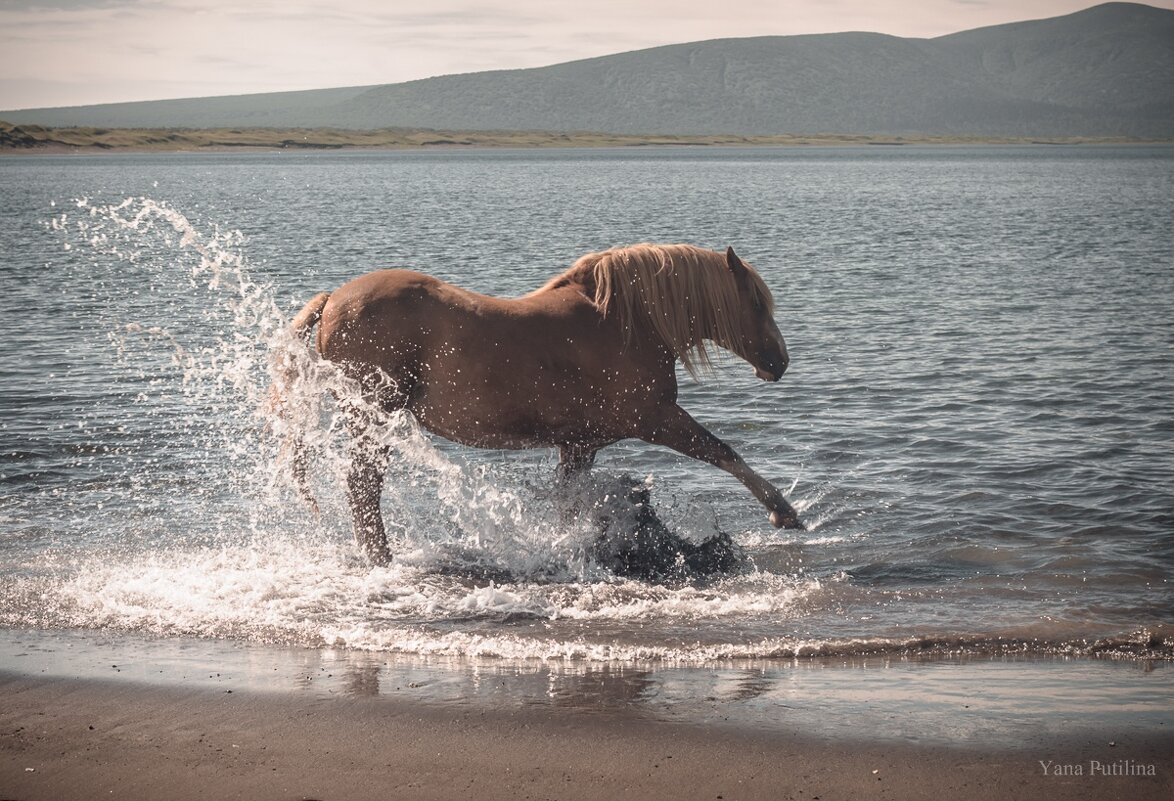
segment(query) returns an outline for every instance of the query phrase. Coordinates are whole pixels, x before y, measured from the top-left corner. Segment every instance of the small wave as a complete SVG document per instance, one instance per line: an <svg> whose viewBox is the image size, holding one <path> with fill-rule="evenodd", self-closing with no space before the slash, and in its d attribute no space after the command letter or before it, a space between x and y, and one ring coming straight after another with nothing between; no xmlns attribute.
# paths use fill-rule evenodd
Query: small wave
<svg viewBox="0 0 1174 801"><path fill-rule="evenodd" d="M768 661L816 658L901 657L952 658L972 656L1069 657L1102 658L1117 660L1174 660L1174 632L1160 628L1140 629L1132 633L1112 637L1066 640L1052 640L1030 637L971 635L937 635L900 638L826 638L770 637L742 642L656 644L613 641L597 643L585 638L530 637L507 633L433 632L414 629L392 629L381 631L337 628L324 635L324 645L358 650L452 657L489 657L513 660L578 660L627 663L655 662L670 665L712 665L731 662Z"/></svg>
<svg viewBox="0 0 1174 801"><path fill-rule="evenodd" d="M952 656L968 654L1092 656L1131 659L1174 659L1174 632L1159 626L1111 637L1050 636L1048 630L970 634L911 634L907 636L835 636L791 633L845 601L837 586L845 580L754 572L702 585L665 586L620 579L497 582L442 568L423 554L385 568L370 568L352 546L273 539L234 547L205 547L114 559L97 555L65 576L19 577L0 593L0 624L9 627L73 628L428 655L633 662L653 660L676 664L704 664L722 661L901 654Z"/></svg>

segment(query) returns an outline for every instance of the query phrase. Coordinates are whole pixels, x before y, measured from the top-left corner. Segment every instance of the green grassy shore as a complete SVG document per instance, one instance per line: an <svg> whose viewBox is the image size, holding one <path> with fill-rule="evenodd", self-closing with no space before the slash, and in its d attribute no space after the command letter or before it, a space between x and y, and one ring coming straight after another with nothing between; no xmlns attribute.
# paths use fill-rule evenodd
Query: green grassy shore
<svg viewBox="0 0 1174 801"><path fill-rule="evenodd" d="M423 148L428 147L600 147L674 145L833 145L976 144L1017 144L1140 143L1141 139L1069 137L1043 140L1008 137L911 136L901 137L866 135L788 135L756 136L718 135L689 136L521 131L466 132L404 129L350 130L324 128L306 129L248 128L173 129L68 127L54 128L32 125L15 125L0 121L0 153L41 153L123 151L202 151L308 149L318 150Z"/></svg>

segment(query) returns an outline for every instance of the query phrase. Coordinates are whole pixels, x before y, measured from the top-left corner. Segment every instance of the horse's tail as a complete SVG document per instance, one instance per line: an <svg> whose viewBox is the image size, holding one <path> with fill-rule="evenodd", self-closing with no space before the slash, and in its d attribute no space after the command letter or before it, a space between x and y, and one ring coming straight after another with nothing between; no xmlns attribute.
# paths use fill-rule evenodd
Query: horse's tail
<svg viewBox="0 0 1174 801"><path fill-rule="evenodd" d="M323 310L331 295L329 292L321 292L314 296L293 319L289 326L290 332L308 346L311 346L310 337L312 329L321 319Z"/></svg>
<svg viewBox="0 0 1174 801"><path fill-rule="evenodd" d="M292 474L298 493L309 505L315 514L319 513L319 508L311 490L307 475L307 453L301 426L291 420L290 393L301 371L304 359L298 357L302 354L287 352L276 366L270 401L271 407L282 424L284 439L281 453L289 458L292 469ZM323 310L330 297L330 292L321 292L313 297L293 318L288 328L290 335L313 352L312 329L321 319Z"/></svg>

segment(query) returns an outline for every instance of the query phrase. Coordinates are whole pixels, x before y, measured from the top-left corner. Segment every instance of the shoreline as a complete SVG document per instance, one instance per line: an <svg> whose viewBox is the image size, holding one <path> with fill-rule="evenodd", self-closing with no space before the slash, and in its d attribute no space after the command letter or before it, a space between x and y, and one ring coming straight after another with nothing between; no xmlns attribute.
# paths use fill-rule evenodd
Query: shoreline
<svg viewBox="0 0 1174 801"><path fill-rule="evenodd" d="M952 748L947 744L842 741L801 732L736 730L652 720L622 709L593 714L541 707L487 708L472 703L438 707L400 697L320 697L292 693L153 686L131 682L29 677L0 672L0 795L21 801L63 798L276 799L456 798L476 796L487 801L520 798L844 799L865 797L985 799L1168 798L1174 786L1174 738L1169 736L1107 740L1061 737L1016 748Z"/></svg>
<svg viewBox="0 0 1174 801"><path fill-rule="evenodd" d="M175 799L230 798L253 799L479 798L644 799L845 799L866 797L975 799L1169 798L1174 783L1174 664L1088 659L799 659L686 667L658 664L453 658L174 637L145 637L121 632L0 630L0 798L31 801L65 798Z"/></svg>
<svg viewBox="0 0 1174 801"><path fill-rule="evenodd" d="M1038 146L1105 145L1170 145L1174 141L1118 137L1024 137L842 134L718 135L643 135L588 132L501 131L450 131L387 129L370 130L247 128L54 128L28 124L19 126L0 121L0 155L47 155L125 153L332 152L411 150L534 149L676 147L762 147L925 146L1031 145Z"/></svg>
<svg viewBox="0 0 1174 801"><path fill-rule="evenodd" d="M548 708L588 714L622 712L650 720L779 734L799 730L825 740L946 743L965 748L1020 748L1055 734L1112 740L1128 733L1147 737L1174 734L1174 661L1063 656L926 655L921 653L820 657L765 658L686 663L654 659L604 661L581 658L502 658L273 644L244 640L145 635L122 631L0 629L0 675L43 680L129 683L168 690L201 688L218 692L292 693L318 698L405 698L439 708L470 705L491 710Z"/></svg>

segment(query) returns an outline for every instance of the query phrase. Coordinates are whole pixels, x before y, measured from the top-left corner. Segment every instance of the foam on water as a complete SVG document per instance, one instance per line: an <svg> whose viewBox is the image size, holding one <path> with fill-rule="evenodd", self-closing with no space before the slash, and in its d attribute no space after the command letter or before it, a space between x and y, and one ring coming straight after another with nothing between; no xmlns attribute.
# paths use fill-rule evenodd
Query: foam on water
<svg viewBox="0 0 1174 801"><path fill-rule="evenodd" d="M162 635L186 635L315 646L330 645L372 650L521 657L576 656L611 658L659 657L694 660L717 654L754 656L759 645L736 648L714 644L693 649L651 640L645 643L593 637L589 623L638 628L645 623L661 627L758 615L787 616L821 592L820 582L762 575L746 580L728 579L706 587L664 587L633 581L475 582L404 562L385 568L369 568L348 547L271 541L243 547L184 549L120 560L92 560L65 577L27 581L7 593L5 624L112 629ZM803 645L779 642L764 646L772 652ZM27 609L40 603L41 611L32 619Z"/></svg>

